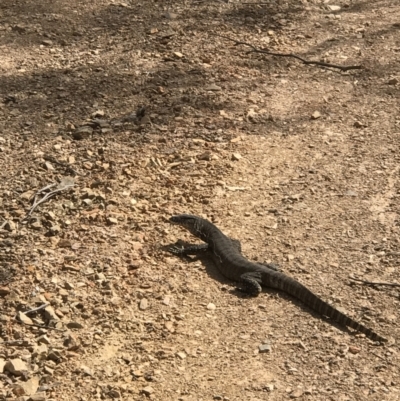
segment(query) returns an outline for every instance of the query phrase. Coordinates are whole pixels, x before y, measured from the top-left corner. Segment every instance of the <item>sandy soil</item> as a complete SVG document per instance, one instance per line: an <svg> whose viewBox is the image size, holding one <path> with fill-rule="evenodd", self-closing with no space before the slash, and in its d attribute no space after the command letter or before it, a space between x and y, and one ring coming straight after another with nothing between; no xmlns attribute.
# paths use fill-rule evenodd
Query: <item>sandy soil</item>
<svg viewBox="0 0 400 401"><path fill-rule="evenodd" d="M400 5L393 1L196 1L18 1L2 0L0 6L0 344L0 400L122 400L235 401L282 400L400 400L399 286L369 285L353 279L400 284L400 99ZM257 298L244 297L206 261L184 261L165 252L162 247L181 239L196 241L184 231L167 223L170 215L183 212L200 215L213 221L227 234L241 240L244 254L252 260L273 262L344 312L390 340L380 346L313 313L291 297L268 289ZM276 53L294 53L308 60L363 67L349 71L304 64L293 58L262 55L215 34L226 36ZM32 210L33 204L55 189L59 190ZM264 354L258 350L262 344L270 346Z"/></svg>

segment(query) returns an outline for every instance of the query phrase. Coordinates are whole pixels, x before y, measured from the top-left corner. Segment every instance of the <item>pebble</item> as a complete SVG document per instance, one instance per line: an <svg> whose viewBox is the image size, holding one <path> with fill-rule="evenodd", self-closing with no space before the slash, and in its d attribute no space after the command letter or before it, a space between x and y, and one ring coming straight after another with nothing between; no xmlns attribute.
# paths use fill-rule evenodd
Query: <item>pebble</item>
<svg viewBox="0 0 400 401"><path fill-rule="evenodd" d="M107 220L108 223L110 224L114 224L114 225L118 224L118 219L112 217L108 217Z"/></svg>
<svg viewBox="0 0 400 401"><path fill-rule="evenodd" d="M6 363L6 361L2 358L0 358L0 373L3 373Z"/></svg>
<svg viewBox="0 0 400 401"><path fill-rule="evenodd" d="M358 196L357 192L356 192L352 190L347 190L349 191L346 191L344 195L347 196L353 197L357 197Z"/></svg>
<svg viewBox="0 0 400 401"><path fill-rule="evenodd" d="M92 370L88 367L84 365L82 365L80 369L81 369L82 373L84 373L84 375L89 376L93 376L93 374Z"/></svg>
<svg viewBox="0 0 400 401"><path fill-rule="evenodd" d="M182 352L177 352L176 355L182 360L186 358L187 356L185 352L181 351Z"/></svg>
<svg viewBox="0 0 400 401"><path fill-rule="evenodd" d="M206 91L220 91L222 88L217 85L213 84L210 85L205 88Z"/></svg>
<svg viewBox="0 0 400 401"><path fill-rule="evenodd" d="M59 318L55 312L55 311L53 307L49 305L44 310L45 319L48 320L59 320Z"/></svg>
<svg viewBox="0 0 400 401"><path fill-rule="evenodd" d="M33 321L24 313L20 311L19 313L18 311L18 320L19 320L23 323L28 325L32 325L33 323Z"/></svg>
<svg viewBox="0 0 400 401"><path fill-rule="evenodd" d="M34 376L31 378L26 382L19 383L19 386L23 389L24 395L28 395L29 396L35 394L39 386L39 378L36 376Z"/></svg>
<svg viewBox="0 0 400 401"><path fill-rule="evenodd" d="M112 399L117 398L121 398L121 395L119 391L115 389L111 389L113 390L110 390L108 394Z"/></svg>
<svg viewBox="0 0 400 401"><path fill-rule="evenodd" d="M360 352L361 350L360 348L353 346L349 346L348 351L353 354L356 354Z"/></svg>
<svg viewBox="0 0 400 401"><path fill-rule="evenodd" d="M27 366L25 362L18 358L14 359L12 359L6 362L4 369L9 372L13 374L13 375L20 376L27 372L28 370Z"/></svg>
<svg viewBox="0 0 400 401"><path fill-rule="evenodd" d="M264 343L266 344L261 344L258 346L259 350L260 353L264 353L271 352L271 345L268 343Z"/></svg>
<svg viewBox="0 0 400 401"><path fill-rule="evenodd" d="M341 9L341 7L336 5L329 5L327 6L329 10L334 12L336 11L340 11Z"/></svg>
<svg viewBox="0 0 400 401"><path fill-rule="evenodd" d="M292 392L291 391L290 398L298 398L302 396L303 394L303 390L301 389L297 389Z"/></svg>
<svg viewBox="0 0 400 401"><path fill-rule="evenodd" d="M241 154L237 153L233 153L231 159L234 161L238 161L242 158Z"/></svg>
<svg viewBox="0 0 400 401"><path fill-rule="evenodd" d="M82 329L84 327L81 323L74 321L70 321L72 322L69 322L65 325L69 328L71 328Z"/></svg>
<svg viewBox="0 0 400 401"><path fill-rule="evenodd" d="M312 119L315 120L320 118L321 117L321 113L319 111L315 111L311 116Z"/></svg>
<svg viewBox="0 0 400 401"><path fill-rule="evenodd" d="M216 308L215 304L211 303L210 302L207 306L207 309L210 310L215 310Z"/></svg>
<svg viewBox="0 0 400 401"><path fill-rule="evenodd" d="M145 298L141 299L141 300L139 304L139 309L142 310L146 310L148 308L149 304L147 299Z"/></svg>
<svg viewBox="0 0 400 401"><path fill-rule="evenodd" d="M33 395L29 398L29 401L46 401L46 393L44 392L39 392Z"/></svg>
<svg viewBox="0 0 400 401"><path fill-rule="evenodd" d="M142 389L142 393L143 393L148 396L150 396L153 392L154 394L154 389L150 386L148 386Z"/></svg>
<svg viewBox="0 0 400 401"><path fill-rule="evenodd" d="M37 338L37 343L40 344L48 344L46 345L50 344L50 339L45 335L43 335Z"/></svg>
<svg viewBox="0 0 400 401"><path fill-rule="evenodd" d="M177 18L177 14L169 11L168 11L164 14L165 18L172 20Z"/></svg>

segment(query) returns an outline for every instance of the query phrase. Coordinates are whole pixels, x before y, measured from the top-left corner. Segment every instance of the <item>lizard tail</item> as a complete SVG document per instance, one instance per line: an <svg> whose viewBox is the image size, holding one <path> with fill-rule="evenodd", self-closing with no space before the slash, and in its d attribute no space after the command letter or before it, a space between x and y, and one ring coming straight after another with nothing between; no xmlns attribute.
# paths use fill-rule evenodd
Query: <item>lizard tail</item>
<svg viewBox="0 0 400 401"><path fill-rule="evenodd" d="M314 294L306 287L292 278L277 272L269 272L267 277L263 279L269 282L263 283L270 287L281 290L286 293L296 298L301 301L307 306L321 315L329 317L341 325L350 327L351 328L366 335L370 339L374 341L386 342L387 340L362 324L357 322L344 314Z"/></svg>

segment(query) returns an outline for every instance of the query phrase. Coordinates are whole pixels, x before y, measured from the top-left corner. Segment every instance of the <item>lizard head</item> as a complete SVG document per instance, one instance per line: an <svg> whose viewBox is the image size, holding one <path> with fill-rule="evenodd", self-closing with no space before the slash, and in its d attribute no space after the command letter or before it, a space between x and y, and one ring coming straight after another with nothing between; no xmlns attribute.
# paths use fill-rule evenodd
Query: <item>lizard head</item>
<svg viewBox="0 0 400 401"><path fill-rule="evenodd" d="M197 231L197 225L200 219L196 216L187 214L182 214L180 215L176 215L171 217L169 220L171 223L182 226L189 230L192 234L196 235Z"/></svg>

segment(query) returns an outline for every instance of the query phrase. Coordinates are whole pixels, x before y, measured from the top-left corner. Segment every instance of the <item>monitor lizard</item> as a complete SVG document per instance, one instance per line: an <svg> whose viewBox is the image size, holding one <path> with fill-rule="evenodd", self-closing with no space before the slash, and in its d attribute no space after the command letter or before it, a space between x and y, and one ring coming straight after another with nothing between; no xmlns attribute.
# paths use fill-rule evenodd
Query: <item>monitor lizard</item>
<svg viewBox="0 0 400 401"><path fill-rule="evenodd" d="M262 291L262 286L280 290L296 298L321 315L326 316L343 326L348 326L353 329L364 334L373 341L385 342L387 340L362 324L355 321L324 301L301 283L280 271L275 264L262 264L250 261L241 254L240 242L227 236L211 222L197 216L185 214L170 217L170 222L186 228L189 232L206 243L186 246L175 245L169 248L170 252L176 255L194 255L206 251L210 252L220 272L227 278L240 283L239 289L251 295L256 296Z"/></svg>

